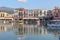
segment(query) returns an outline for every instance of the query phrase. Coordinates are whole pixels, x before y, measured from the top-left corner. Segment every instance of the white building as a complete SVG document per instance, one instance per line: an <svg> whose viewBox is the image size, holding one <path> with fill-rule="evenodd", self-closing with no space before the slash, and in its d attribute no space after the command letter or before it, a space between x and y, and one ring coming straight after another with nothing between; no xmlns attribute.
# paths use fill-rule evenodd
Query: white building
<svg viewBox="0 0 60 40"><path fill-rule="evenodd" d="M42 17L47 16L47 10L39 10L38 13L39 11L38 16L38 17Z"/></svg>

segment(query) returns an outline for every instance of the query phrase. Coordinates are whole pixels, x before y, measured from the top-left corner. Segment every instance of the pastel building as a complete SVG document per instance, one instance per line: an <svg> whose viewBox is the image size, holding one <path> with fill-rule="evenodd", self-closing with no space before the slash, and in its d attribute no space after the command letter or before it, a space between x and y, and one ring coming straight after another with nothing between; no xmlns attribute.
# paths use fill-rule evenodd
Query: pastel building
<svg viewBox="0 0 60 40"><path fill-rule="evenodd" d="M25 23L32 24L30 23L34 24L35 23L36 25L37 21L40 21L40 17L48 16L47 15L47 10L34 9L29 9L31 10L22 8L16 8L15 10L15 14L18 14L14 16L16 16L16 18L21 19L23 19ZM16 13L16 11L17 11L17 12Z"/></svg>
<svg viewBox="0 0 60 40"><path fill-rule="evenodd" d="M28 9L24 11L24 18L31 19L37 19L38 15L39 14L35 12L37 11L32 10L28 10Z"/></svg>
<svg viewBox="0 0 60 40"><path fill-rule="evenodd" d="M43 10L37 9L28 10L29 9L25 10L24 14L24 18L22 19L27 19L30 21L29 24L30 22L33 23L35 22L36 24L39 20L40 22L40 17L48 16L47 15L47 10Z"/></svg>
<svg viewBox="0 0 60 40"><path fill-rule="evenodd" d="M1 11L0 14L0 20L3 20L1 19L6 20L4 19L9 20L13 20L13 17L6 12Z"/></svg>
<svg viewBox="0 0 60 40"><path fill-rule="evenodd" d="M14 21L18 21L19 19L19 14L18 16L19 10L16 10L15 8L13 17Z"/></svg>
<svg viewBox="0 0 60 40"><path fill-rule="evenodd" d="M5 17L9 14L5 12L0 12L0 17Z"/></svg>
<svg viewBox="0 0 60 40"><path fill-rule="evenodd" d="M52 21L52 19L55 20L60 20L60 8L58 7L56 7L52 10L48 10L47 14L48 12L47 16L49 16Z"/></svg>
<svg viewBox="0 0 60 40"><path fill-rule="evenodd" d="M47 16L47 10L39 10L38 13L38 17L43 17Z"/></svg>
<svg viewBox="0 0 60 40"><path fill-rule="evenodd" d="M52 16L53 14L53 19L58 20L60 20L60 8L59 7L55 7L53 10Z"/></svg>
<svg viewBox="0 0 60 40"><path fill-rule="evenodd" d="M34 24L35 23L36 24L37 19L38 21L38 12L37 14L35 10L30 10L26 9L24 12L24 18L23 18L27 24L28 21L28 24Z"/></svg>
<svg viewBox="0 0 60 40"><path fill-rule="evenodd" d="M22 8L17 8L14 10L18 10L18 13L19 19L23 19L24 15L24 10L26 9Z"/></svg>

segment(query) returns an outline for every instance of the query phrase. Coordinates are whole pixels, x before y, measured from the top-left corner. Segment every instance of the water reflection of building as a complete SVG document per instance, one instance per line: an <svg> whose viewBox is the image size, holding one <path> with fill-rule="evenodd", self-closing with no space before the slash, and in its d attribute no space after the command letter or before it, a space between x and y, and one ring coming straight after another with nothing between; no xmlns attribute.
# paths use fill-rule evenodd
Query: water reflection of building
<svg viewBox="0 0 60 40"><path fill-rule="evenodd" d="M14 24L10 23L12 24L0 24L0 32L4 32L7 31L12 30L12 28Z"/></svg>
<svg viewBox="0 0 60 40"><path fill-rule="evenodd" d="M26 24L25 26L27 27L22 26L24 27L21 26L17 27L19 26L14 26L13 29L17 34L18 35L24 35L25 34L26 35L31 33L32 34L47 34L47 29L46 28L34 27L34 24L33 27L30 27L30 24L28 28Z"/></svg>
<svg viewBox="0 0 60 40"><path fill-rule="evenodd" d="M46 35L47 33L47 29L45 28L36 27L33 25L29 26L31 25L27 25L23 26L15 24L13 28L13 30L18 37L19 40L20 40L24 39L27 35L31 34L36 35L43 34L41 35Z"/></svg>
<svg viewBox="0 0 60 40"><path fill-rule="evenodd" d="M60 34L60 30L49 30L48 29L49 33L53 33L55 36L59 36Z"/></svg>
<svg viewBox="0 0 60 40"><path fill-rule="evenodd" d="M0 25L0 32L2 32L7 31L7 27L2 25L1 27Z"/></svg>

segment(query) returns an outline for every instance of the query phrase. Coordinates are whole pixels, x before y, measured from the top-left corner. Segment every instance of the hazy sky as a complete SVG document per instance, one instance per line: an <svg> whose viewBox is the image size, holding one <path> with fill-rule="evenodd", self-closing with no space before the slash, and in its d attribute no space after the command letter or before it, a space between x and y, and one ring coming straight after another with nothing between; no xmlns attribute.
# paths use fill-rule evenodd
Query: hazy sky
<svg viewBox="0 0 60 40"><path fill-rule="evenodd" d="M55 7L56 6L60 7L60 0L0 0L0 8L2 6L15 8L25 8L32 9L36 8L43 9L51 9Z"/></svg>

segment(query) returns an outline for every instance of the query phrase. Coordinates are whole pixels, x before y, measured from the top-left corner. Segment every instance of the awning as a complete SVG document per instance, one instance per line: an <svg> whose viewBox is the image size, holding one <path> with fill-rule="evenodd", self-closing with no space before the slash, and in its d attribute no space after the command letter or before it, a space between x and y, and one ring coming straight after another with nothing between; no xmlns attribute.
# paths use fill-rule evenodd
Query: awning
<svg viewBox="0 0 60 40"><path fill-rule="evenodd" d="M25 19L40 19L38 18L22 18Z"/></svg>

